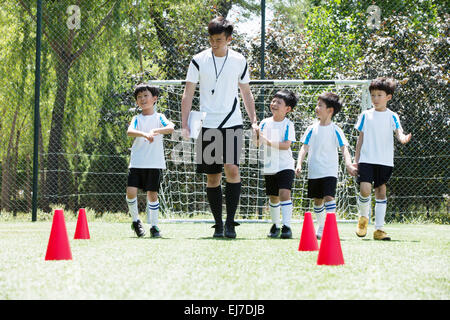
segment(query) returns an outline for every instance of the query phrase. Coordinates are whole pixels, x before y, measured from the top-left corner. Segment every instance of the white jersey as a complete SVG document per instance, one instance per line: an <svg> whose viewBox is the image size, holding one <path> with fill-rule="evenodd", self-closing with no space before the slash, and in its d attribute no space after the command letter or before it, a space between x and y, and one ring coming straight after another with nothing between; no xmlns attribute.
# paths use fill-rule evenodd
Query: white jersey
<svg viewBox="0 0 450 320"><path fill-rule="evenodd" d="M338 166L339 162L338 155L338 148L345 146L348 146L348 142L342 130L333 122L325 126L321 126L319 121L318 121L308 127L301 139L302 143L309 146L308 157L308 179L315 179L327 177L338 177Z"/></svg>
<svg viewBox="0 0 450 320"><path fill-rule="evenodd" d="M290 170L295 170L295 162L293 157L291 148L283 150L262 144L264 155L263 154L264 161L263 174L274 174L281 171L289 169ZM294 123L286 118L282 121L274 121L272 116L261 121L259 126L261 133L263 133L268 140L279 142L289 141L294 142L296 141Z"/></svg>
<svg viewBox="0 0 450 320"><path fill-rule="evenodd" d="M194 56L190 63L187 74L186 81L194 83L200 83L200 112L206 112L206 116L203 123L203 127L208 128L219 128L219 126L225 128L243 124L238 93L238 83L246 84L250 82L249 72L247 62L243 55L229 48L226 57L213 57L212 49L207 49Z"/></svg>
<svg viewBox="0 0 450 320"><path fill-rule="evenodd" d="M150 143L147 139L140 137L135 137L131 150L131 154L129 168L154 168L165 169L166 167L163 144L163 135L160 134L154 137L154 141ZM155 112L151 115L144 115L140 114L133 117L128 129L134 129L139 131L148 132L153 129L165 127L169 125L174 125L163 114Z"/></svg>
<svg viewBox="0 0 450 320"><path fill-rule="evenodd" d="M360 152L359 163L365 163L376 164L394 167L393 155L394 153L394 140L393 131L397 130L402 128L400 122L398 115L394 112L388 109L384 111L376 111L374 107L361 113L354 127L359 131L364 133L363 142Z"/></svg>

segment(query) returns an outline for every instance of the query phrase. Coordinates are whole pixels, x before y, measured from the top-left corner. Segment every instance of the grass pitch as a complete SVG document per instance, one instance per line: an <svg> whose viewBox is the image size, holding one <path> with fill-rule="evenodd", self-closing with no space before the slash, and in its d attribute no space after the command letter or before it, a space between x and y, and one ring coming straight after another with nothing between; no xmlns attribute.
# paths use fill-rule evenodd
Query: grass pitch
<svg viewBox="0 0 450 320"><path fill-rule="evenodd" d="M318 252L298 252L302 224L292 224L294 238L290 240L268 239L266 235L270 228L270 224L241 224L237 229L237 239L231 240L212 239L211 223L160 223L163 239L149 239L149 225L145 238L138 238L132 233L129 222L115 223L96 220L89 222L91 240L73 240L76 223L73 219L66 222L73 259L68 261L44 261L51 228L51 221L34 222L0 221L0 300L41 299L166 299L185 300L209 299L270 300L329 299L348 300L371 299L379 300L416 299L449 300L450 293L450 225L412 225L389 224L385 228L394 241L384 242L372 240L373 225L369 226L368 236L363 240L354 236L355 224L343 223L338 225L345 265L339 266L320 266L316 264Z"/></svg>

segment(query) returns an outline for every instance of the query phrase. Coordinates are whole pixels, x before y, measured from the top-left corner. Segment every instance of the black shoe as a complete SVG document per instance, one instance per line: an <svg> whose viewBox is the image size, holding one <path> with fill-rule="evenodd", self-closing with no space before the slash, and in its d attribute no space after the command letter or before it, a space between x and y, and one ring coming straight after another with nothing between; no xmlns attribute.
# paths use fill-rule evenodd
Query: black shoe
<svg viewBox="0 0 450 320"><path fill-rule="evenodd" d="M224 236L224 230L223 225L213 225L212 228L215 228L215 231L213 235L214 238L223 238Z"/></svg>
<svg viewBox="0 0 450 320"><path fill-rule="evenodd" d="M145 231L140 220L138 219L137 221L133 221L132 226L131 224L131 229L135 231L135 232L138 237L143 237L145 235Z"/></svg>
<svg viewBox="0 0 450 320"><path fill-rule="evenodd" d="M159 228L156 226L152 226L150 230L151 237L154 238L159 238L161 237Z"/></svg>
<svg viewBox="0 0 450 320"><path fill-rule="evenodd" d="M276 227L276 224L273 224L270 230L270 234L269 232L268 237L273 238L277 238L281 235L280 234L281 229Z"/></svg>
<svg viewBox="0 0 450 320"><path fill-rule="evenodd" d="M292 233L291 228L284 225L283 224L281 231L281 238L284 239L288 239L292 238Z"/></svg>
<svg viewBox="0 0 450 320"><path fill-rule="evenodd" d="M224 233L226 238L236 238L235 226L238 226L239 224L240 223L233 222L231 223L226 223L225 226L225 233Z"/></svg>

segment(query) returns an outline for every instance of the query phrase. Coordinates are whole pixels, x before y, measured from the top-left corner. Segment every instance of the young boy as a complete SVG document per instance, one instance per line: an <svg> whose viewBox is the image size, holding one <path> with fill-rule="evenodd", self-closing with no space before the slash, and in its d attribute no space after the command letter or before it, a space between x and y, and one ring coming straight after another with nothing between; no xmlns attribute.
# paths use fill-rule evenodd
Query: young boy
<svg viewBox="0 0 450 320"><path fill-rule="evenodd" d="M235 221L235 214L239 203L241 191L241 181L239 167L239 161L242 150L243 122L239 97L239 90L241 95L254 132L257 127L257 122L254 99L249 84L250 80L248 64L243 55L228 47L232 39L233 25L221 16L211 20L208 25L209 41L211 47L195 55L190 63L186 78L186 85L181 104L183 137L187 139L189 135L188 119L197 83L199 84L200 102L200 111L207 113L202 128L196 143L196 153L197 173L207 174L207 198L215 221L213 238L236 238L235 226L239 225ZM222 170L224 170L226 181L225 196L227 217L224 226L222 218L222 190L221 186Z"/></svg>
<svg viewBox="0 0 450 320"><path fill-rule="evenodd" d="M131 122L128 128L127 135L135 138L131 150L131 155L129 167L127 188L126 193L126 199L132 219L132 228L138 237L144 236L145 232L141 222L138 217L139 213L138 209L137 198L138 189L141 189L147 193L147 204L146 208L147 218L147 222L151 224L150 232L152 237L157 238L161 236L160 231L157 225L158 221L159 210L158 193L160 185L162 170L166 168L162 135L174 132L174 124L168 120L163 114L155 112L155 104L159 95L159 88L145 84L140 84L135 87L134 94L137 104L142 111L142 113L133 117Z"/></svg>
<svg viewBox="0 0 450 320"><path fill-rule="evenodd" d="M348 149L348 143L341 129L331 119L341 110L342 106L337 95L331 92L327 92L319 95L317 104L315 111L318 121L308 127L301 139L302 145L299 155L296 170L296 175L300 176L303 160L308 152L308 198L313 198L314 206L314 210L318 223L318 228L316 234L317 239L322 238L326 214L336 212L336 204L335 197L338 173L338 153L337 148L340 148L344 158L347 170L351 176L356 175L356 169L352 162Z"/></svg>
<svg viewBox="0 0 450 320"><path fill-rule="evenodd" d="M387 103L391 100L396 87L396 83L393 79L383 78L379 78L372 81L369 87L373 108L363 112L359 117L355 127L360 133L357 142L355 153L355 161L358 168L358 176L357 180L360 186L360 193L358 201L359 211L360 215L356 232L357 236L362 237L366 236L370 209L371 205L371 193L372 183L374 183L376 203L375 206L375 230L373 236L374 240L390 240L390 238L383 229L387 204L386 193L386 185L393 171L393 160L394 142L392 131L394 131L398 140L403 144L409 143L412 134L404 135L398 115L387 108Z"/></svg>
<svg viewBox="0 0 450 320"><path fill-rule="evenodd" d="M257 134L259 135L259 145L263 144L264 152L264 163L263 172L265 179L266 189L266 193L269 198L269 208L273 224L267 237L276 238L280 237L280 226L281 228L281 239L292 239L292 233L290 225L291 221L293 207L291 199L291 190L295 175L294 169L295 163L290 146L292 142L296 142L294 124L285 116L296 106L298 99L293 92L286 90L281 90L276 93L271 101L270 108L272 116L261 121ZM282 215L282 222L280 222L280 210Z"/></svg>

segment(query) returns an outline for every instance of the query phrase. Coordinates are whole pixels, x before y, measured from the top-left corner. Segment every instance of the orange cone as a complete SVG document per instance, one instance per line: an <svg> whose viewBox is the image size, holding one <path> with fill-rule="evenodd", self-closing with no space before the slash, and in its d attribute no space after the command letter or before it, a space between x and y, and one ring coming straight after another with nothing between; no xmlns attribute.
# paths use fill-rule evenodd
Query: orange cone
<svg viewBox="0 0 450 320"><path fill-rule="evenodd" d="M56 209L53 218L52 227L50 235L46 253L45 260L72 260L72 256L69 243L65 222L63 211L62 209Z"/></svg>
<svg viewBox="0 0 450 320"><path fill-rule="evenodd" d="M317 262L318 265L343 265L344 261L340 242L335 213L327 213L324 228L323 235L320 246Z"/></svg>
<svg viewBox="0 0 450 320"><path fill-rule="evenodd" d="M316 251L319 249L312 218L311 212L305 212L301 236L298 251Z"/></svg>
<svg viewBox="0 0 450 320"><path fill-rule="evenodd" d="M88 226L85 209L84 208L80 208L78 214L78 216L74 239L90 239L89 229Z"/></svg>

